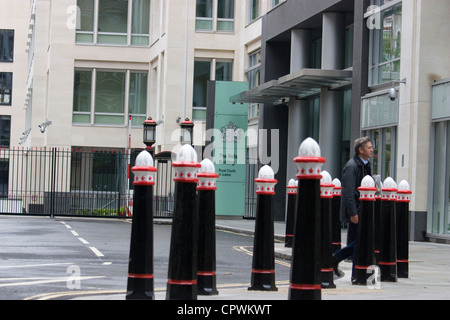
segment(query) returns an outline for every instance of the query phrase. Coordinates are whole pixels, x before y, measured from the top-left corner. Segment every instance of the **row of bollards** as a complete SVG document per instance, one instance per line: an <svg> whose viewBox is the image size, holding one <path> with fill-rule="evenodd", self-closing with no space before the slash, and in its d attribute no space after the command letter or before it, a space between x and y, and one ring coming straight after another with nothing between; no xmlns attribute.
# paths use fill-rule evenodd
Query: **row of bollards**
<svg viewBox="0 0 450 320"><path fill-rule="evenodd" d="M328 172L320 170L325 161L316 141L308 137L300 146L298 157L293 160L298 167L296 181L292 179L287 188L287 209L285 247L292 247L290 283L288 298L292 300L321 300L321 289L334 289L332 253L341 248L340 211L341 185L338 179L333 180ZM197 162L197 154L190 145L184 145L177 155L176 161L172 163L174 169L175 199L171 238L166 296L167 300L196 300L198 295L217 295L216 274L215 205L215 195L217 175L213 163L206 158L201 164ZM376 264L381 270L381 281L397 281L397 277L408 277L408 220L410 193L406 180L401 182L398 189L396 184L390 177L384 181L381 196L377 192L373 178L368 176L363 179L360 189L360 206L357 245L353 268L353 283L365 285L371 275L370 271ZM132 168L135 188L128 278L126 299L154 299L153 276L153 187L155 183L153 158L146 150L136 158L136 166ZM257 205L250 290L276 291L275 270L273 195L277 181L270 165L260 168L258 178L254 180L257 185Z"/></svg>
<svg viewBox="0 0 450 320"><path fill-rule="evenodd" d="M213 164L208 158L198 164L195 150L189 145L184 145L178 153L176 161L171 164L175 172L174 176L175 188L175 202L169 259L166 299L171 300L196 300L198 295L217 295L216 280L215 223L215 195L217 175ZM129 267L126 300L154 300L153 271L153 186L155 182L154 175L157 169L153 167L153 159L147 151L143 151L136 159L136 166L131 169L135 176L133 184L135 188Z"/></svg>

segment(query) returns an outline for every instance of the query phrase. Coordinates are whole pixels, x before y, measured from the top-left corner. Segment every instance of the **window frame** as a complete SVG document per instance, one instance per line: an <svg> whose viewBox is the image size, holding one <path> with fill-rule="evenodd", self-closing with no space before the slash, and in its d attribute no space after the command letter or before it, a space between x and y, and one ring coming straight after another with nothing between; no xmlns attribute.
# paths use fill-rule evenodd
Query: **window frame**
<svg viewBox="0 0 450 320"><path fill-rule="evenodd" d="M234 34L235 30L236 12L236 0L228 0L232 2L232 12L233 18L227 18L219 17L219 0L204 0L209 2L211 9L211 13L210 11L211 16L197 16L197 6L199 5L198 0L196 2L195 30L195 32L204 33L223 33ZM223 22L232 24L232 28L228 29L223 28L222 30L219 26ZM199 27L201 22L210 22L210 28L203 28Z"/></svg>
<svg viewBox="0 0 450 320"><path fill-rule="evenodd" d="M8 43L8 47L12 46L9 53L6 53L0 52L0 62L3 63L13 63L14 61L14 52L15 34L15 30L13 29L0 29L0 37L2 37L2 42L4 43ZM2 51L7 48L4 44L2 48L1 46L0 49ZM12 37L12 42L11 40ZM12 43L9 42L11 41Z"/></svg>
<svg viewBox="0 0 450 320"><path fill-rule="evenodd" d="M149 2L148 7L148 34L141 34L133 32L134 20L134 9L137 4L135 1L140 1L138 0L126 0L128 5L127 10L126 33L118 32L105 32L99 31L100 0L93 0L93 4L94 6L92 16L93 21L92 24L92 30L82 30L81 22L82 13L79 5L77 0L77 27L75 31L75 43L78 45L94 45L115 46L150 47L151 41L150 37L152 33L151 16L152 12L151 7L151 0L146 0ZM101 36L106 37L122 36L125 41L121 43L112 41L101 41ZM82 39L84 35L85 38L87 34L90 38L84 41Z"/></svg>
<svg viewBox="0 0 450 320"><path fill-rule="evenodd" d="M149 72L145 70L117 69L97 68L75 68L74 71L74 80L77 72L91 72L90 103L89 111L74 111L74 102L72 104L72 125L81 126L96 126L119 127L128 126L128 121L130 114L132 117L132 127L138 127L142 126L142 122L139 121L147 118L148 101L149 93ZM124 96L123 113L96 111L97 87L97 76L98 72L119 72L125 74L124 88L123 92ZM147 79L145 86L146 91L145 96L146 101L145 103L146 107L145 114L132 113L130 109L130 102L131 98L130 93L131 79L131 75L136 73L147 74ZM123 121L120 123L107 123L96 122L96 117L100 116L118 116L123 117ZM78 115L89 115L89 121L76 121L74 117ZM75 99L75 83L74 81L73 102Z"/></svg>
<svg viewBox="0 0 450 320"><path fill-rule="evenodd" d="M207 106L203 106L195 105L194 107L194 100L196 96L195 92L196 88L195 73L195 64L198 62L205 62L210 64L209 73L209 79L206 81L233 81L234 67L234 60L230 59L208 58L195 58L194 61L193 84L193 88L192 91L193 95L192 108L193 114L192 116L193 120L205 121L206 117ZM231 80L227 80L217 79L217 67L218 63L230 63L231 75ZM200 113L204 113L206 115L203 117L198 117L195 115ZM205 85L205 95L207 91L207 82ZM205 97L205 103L207 98Z"/></svg>
<svg viewBox="0 0 450 320"><path fill-rule="evenodd" d="M383 24L380 29L372 28L369 33L369 77L368 82L370 87L376 86L381 84L400 79L401 57L401 33L399 38L392 37L391 39L397 39L399 42L399 53L395 58L390 57L384 61L383 56L383 48L384 50L383 42L385 41L384 37ZM379 2L383 0L377 0L372 3L381 4L380 11L376 13L380 15L380 22L382 25L385 18L393 15L399 12L402 16L402 1L393 1L386 4ZM390 67L390 79L382 79L383 67ZM398 68L398 76L395 76L396 71L393 70ZM365 17L370 17L366 12ZM395 67L397 63L398 67Z"/></svg>
<svg viewBox="0 0 450 320"><path fill-rule="evenodd" d="M12 106L12 101L13 95L12 97L13 91L13 73L11 72L0 72L0 105L3 106ZM9 88L9 101L4 103L7 92L6 94L6 92ZM3 86L3 81L5 81L6 85L7 86ZM9 75L9 80L8 78Z"/></svg>

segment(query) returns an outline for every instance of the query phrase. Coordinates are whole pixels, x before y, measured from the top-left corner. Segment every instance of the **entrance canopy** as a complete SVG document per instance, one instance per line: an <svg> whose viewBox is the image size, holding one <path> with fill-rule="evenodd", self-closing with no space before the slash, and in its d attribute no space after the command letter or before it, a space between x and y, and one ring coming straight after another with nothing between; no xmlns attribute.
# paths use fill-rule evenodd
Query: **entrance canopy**
<svg viewBox="0 0 450 320"><path fill-rule="evenodd" d="M352 71L342 70L335 70L313 69L306 68L282 77L277 80L272 80L250 90L242 92L230 98L230 102L235 103L262 103L273 104L283 100L287 100L292 97L301 99L313 95L320 93L321 88L325 87L331 90L336 90L341 87L351 84L352 78Z"/></svg>

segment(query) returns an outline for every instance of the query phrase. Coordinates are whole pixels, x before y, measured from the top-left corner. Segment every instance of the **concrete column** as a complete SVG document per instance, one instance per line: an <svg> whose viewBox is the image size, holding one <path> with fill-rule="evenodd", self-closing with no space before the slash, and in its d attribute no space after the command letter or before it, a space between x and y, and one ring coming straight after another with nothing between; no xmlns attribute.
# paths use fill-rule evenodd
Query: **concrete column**
<svg viewBox="0 0 450 320"><path fill-rule="evenodd" d="M288 140L287 169L287 181L295 177L296 173L296 168L291 161L298 155L298 146L308 137L309 115L309 106L308 101L298 100L291 98L289 104ZM291 73L310 67L311 53L311 30L299 29L291 30L291 52L290 69Z"/></svg>
<svg viewBox="0 0 450 320"><path fill-rule="evenodd" d="M340 176L341 172L341 160L342 120L342 110L343 106L342 97L342 92L336 91L331 91L327 88L322 88L321 93L319 141L323 155L327 160L327 169L332 176ZM345 46L345 14L331 12L323 13L322 59L322 69L342 70L344 66Z"/></svg>

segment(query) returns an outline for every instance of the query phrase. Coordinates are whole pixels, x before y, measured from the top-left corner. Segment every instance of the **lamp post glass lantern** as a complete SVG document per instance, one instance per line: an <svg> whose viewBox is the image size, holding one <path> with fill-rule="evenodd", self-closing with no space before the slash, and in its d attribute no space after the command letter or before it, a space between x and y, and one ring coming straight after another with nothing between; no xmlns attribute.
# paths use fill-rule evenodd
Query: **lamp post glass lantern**
<svg viewBox="0 0 450 320"><path fill-rule="evenodd" d="M143 126L143 141L145 145L146 143L147 149L151 149L153 144L155 143L155 136L157 123L150 117L148 119L144 121Z"/></svg>
<svg viewBox="0 0 450 320"><path fill-rule="evenodd" d="M192 145L193 141L193 126L194 126L193 122L188 119L190 118L186 118L180 125L181 129L180 143L183 144L188 144Z"/></svg>

